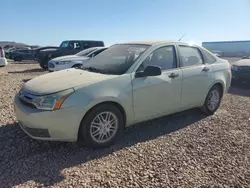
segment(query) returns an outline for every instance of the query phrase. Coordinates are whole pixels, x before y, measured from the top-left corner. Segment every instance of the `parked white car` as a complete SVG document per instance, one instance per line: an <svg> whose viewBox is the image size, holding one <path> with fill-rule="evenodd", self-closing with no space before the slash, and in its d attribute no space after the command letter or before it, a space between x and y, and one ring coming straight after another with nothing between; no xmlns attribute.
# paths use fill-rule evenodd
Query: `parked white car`
<svg viewBox="0 0 250 188"><path fill-rule="evenodd" d="M103 51L107 49L107 47L92 47L87 49L86 49L74 55L70 55L58 57L53 59L48 62L48 68L50 72L57 71L65 69L74 68L78 68L82 66L82 62L83 63L87 60L97 55Z"/></svg>
<svg viewBox="0 0 250 188"><path fill-rule="evenodd" d="M195 46L191 46L185 43L165 41L159 42L135 42L113 45L106 50L83 65L81 69L68 69L43 75L35 78L25 83L14 99L14 106L16 115L22 129L32 138L42 140L75 141L79 138L83 138L84 142L90 146L99 147L107 146L113 143L120 135L125 127L141 122L189 109L199 107L207 114L213 114L219 107L223 96L227 91L231 83L231 73L230 66L227 60L220 59L202 47Z"/></svg>
<svg viewBox="0 0 250 188"><path fill-rule="evenodd" d="M4 51L2 47L0 47L0 67L6 66L8 63L5 57L5 55Z"/></svg>

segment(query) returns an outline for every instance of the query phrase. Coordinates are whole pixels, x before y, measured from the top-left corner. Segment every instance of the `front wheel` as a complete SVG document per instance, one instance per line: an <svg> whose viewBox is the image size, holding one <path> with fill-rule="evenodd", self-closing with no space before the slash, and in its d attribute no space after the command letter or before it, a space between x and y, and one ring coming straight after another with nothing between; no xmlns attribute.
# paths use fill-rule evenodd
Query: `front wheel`
<svg viewBox="0 0 250 188"><path fill-rule="evenodd" d="M47 70L48 69L47 64L47 62L43 60L42 59L39 63L40 67L45 70Z"/></svg>
<svg viewBox="0 0 250 188"><path fill-rule="evenodd" d="M105 104L95 107L89 112L84 119L81 124L80 130L79 131L79 135L88 146L95 147L105 147L109 146L114 143L121 134L122 134L124 127L123 115L117 107L111 104Z"/></svg>
<svg viewBox="0 0 250 188"><path fill-rule="evenodd" d="M201 109L203 112L209 115L211 115L215 113L219 107L221 102L223 92L221 88L217 85L214 85L210 90L208 93L208 94L204 103Z"/></svg>
<svg viewBox="0 0 250 188"><path fill-rule="evenodd" d="M76 64L71 67L72 68L80 69L82 65L80 64Z"/></svg>

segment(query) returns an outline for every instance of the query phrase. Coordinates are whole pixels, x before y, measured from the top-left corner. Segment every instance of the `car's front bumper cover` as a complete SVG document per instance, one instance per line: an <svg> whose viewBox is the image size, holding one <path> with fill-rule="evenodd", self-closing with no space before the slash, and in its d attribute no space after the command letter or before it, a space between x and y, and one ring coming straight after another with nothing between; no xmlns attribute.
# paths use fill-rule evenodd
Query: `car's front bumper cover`
<svg viewBox="0 0 250 188"><path fill-rule="evenodd" d="M235 80L241 81L250 82L250 70L249 72L247 71L232 71L232 79Z"/></svg>
<svg viewBox="0 0 250 188"><path fill-rule="evenodd" d="M82 117L79 113L79 109L73 108L74 107L61 109L60 110L52 111L40 110L29 106L22 103L16 94L14 101L14 110L18 121L20 126L26 134L35 139L41 140L58 141L67 141L71 142L77 141L78 137L78 131Z"/></svg>

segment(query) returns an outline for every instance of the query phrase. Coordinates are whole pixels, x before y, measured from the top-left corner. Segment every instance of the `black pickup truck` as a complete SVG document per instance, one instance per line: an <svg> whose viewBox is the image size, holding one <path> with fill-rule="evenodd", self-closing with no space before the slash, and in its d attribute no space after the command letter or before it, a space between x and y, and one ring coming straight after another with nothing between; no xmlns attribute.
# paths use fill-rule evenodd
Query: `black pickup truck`
<svg viewBox="0 0 250 188"><path fill-rule="evenodd" d="M55 48L56 47L51 48L47 48L43 49L37 51L35 55L36 60L38 61L41 67L42 68L46 70L48 67L48 61L54 58L66 55L73 55L81 51L91 47L102 47L104 46L104 42L102 41L84 40L68 40L62 42L59 47Z"/></svg>

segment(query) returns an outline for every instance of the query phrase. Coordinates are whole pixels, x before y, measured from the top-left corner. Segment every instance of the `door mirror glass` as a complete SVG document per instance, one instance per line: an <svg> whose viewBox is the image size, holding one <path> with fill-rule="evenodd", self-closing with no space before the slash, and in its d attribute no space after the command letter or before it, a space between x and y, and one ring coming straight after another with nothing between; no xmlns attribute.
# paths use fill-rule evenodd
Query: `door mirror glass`
<svg viewBox="0 0 250 188"><path fill-rule="evenodd" d="M144 69L146 70L142 71L136 72L135 76L136 78L140 77L155 76L161 75L162 72L160 67L159 66L155 66L149 65Z"/></svg>

